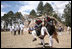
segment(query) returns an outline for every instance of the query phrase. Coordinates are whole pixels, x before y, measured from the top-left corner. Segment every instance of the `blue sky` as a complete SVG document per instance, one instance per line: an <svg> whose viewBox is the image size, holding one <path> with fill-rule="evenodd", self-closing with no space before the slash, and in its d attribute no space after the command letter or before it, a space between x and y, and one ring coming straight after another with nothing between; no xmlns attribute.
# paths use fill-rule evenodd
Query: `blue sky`
<svg viewBox="0 0 72 49"><path fill-rule="evenodd" d="M13 11L14 13L19 12L23 13L22 14L22 15L27 14L29 14L32 9L33 9L37 12L36 10L38 5L40 1L1 1L1 16L5 15L3 14L10 12L8 11ZM66 4L68 4L69 1L43 1L44 6L46 2L50 3L54 10L55 11L57 12L58 10L58 13L62 14Z"/></svg>
<svg viewBox="0 0 72 49"><path fill-rule="evenodd" d="M21 6L23 5L16 1L1 1L1 5L3 5L4 6L2 10L4 12L9 12L11 9L14 13L18 11L20 6Z"/></svg>

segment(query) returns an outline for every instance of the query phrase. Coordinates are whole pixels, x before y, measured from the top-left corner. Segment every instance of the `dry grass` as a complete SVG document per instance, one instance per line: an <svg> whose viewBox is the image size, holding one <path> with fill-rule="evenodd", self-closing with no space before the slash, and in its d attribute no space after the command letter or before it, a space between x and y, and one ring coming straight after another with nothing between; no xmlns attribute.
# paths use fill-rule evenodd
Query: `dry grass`
<svg viewBox="0 0 72 49"><path fill-rule="evenodd" d="M31 34L29 34L26 32L25 31L23 35L18 35L18 34L15 36L9 32L1 32L1 48L42 48L42 45L38 44L40 43L40 39L38 37L37 40L38 41L32 42L33 38ZM53 43L54 41L53 46L55 48L71 48L71 34L67 34L66 32L62 32L62 33L63 34L58 36L59 40L59 45L53 38ZM47 35L45 38L45 43L49 43L49 39ZM46 48L50 47L48 46L50 45L46 44Z"/></svg>

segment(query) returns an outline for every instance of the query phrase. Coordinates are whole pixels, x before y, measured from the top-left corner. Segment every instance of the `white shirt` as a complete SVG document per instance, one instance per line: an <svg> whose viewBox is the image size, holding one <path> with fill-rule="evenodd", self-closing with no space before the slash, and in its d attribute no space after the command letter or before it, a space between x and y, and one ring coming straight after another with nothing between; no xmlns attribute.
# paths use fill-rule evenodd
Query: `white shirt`
<svg viewBox="0 0 72 49"><path fill-rule="evenodd" d="M12 31L12 27L10 27L10 31Z"/></svg>
<svg viewBox="0 0 72 49"><path fill-rule="evenodd" d="M67 30L69 30L71 28L68 26Z"/></svg>
<svg viewBox="0 0 72 49"><path fill-rule="evenodd" d="M24 26L23 24L20 24L20 29L23 30Z"/></svg>
<svg viewBox="0 0 72 49"><path fill-rule="evenodd" d="M14 29L14 26L12 26L12 29Z"/></svg>
<svg viewBox="0 0 72 49"><path fill-rule="evenodd" d="M19 30L19 26L17 24L16 26L17 30Z"/></svg>

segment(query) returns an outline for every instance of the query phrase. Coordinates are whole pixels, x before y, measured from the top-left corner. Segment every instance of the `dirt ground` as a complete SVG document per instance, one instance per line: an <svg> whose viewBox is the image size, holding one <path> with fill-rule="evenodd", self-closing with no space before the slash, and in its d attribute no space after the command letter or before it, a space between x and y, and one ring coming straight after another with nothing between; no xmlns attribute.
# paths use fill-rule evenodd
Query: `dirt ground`
<svg viewBox="0 0 72 49"><path fill-rule="evenodd" d="M42 45L40 45L40 39L38 37L36 42L35 40L33 43L32 39L33 41L33 38L31 34L28 34L28 32L24 31L24 34L22 35L15 34L17 35L15 36L9 32L1 32L1 48L42 48ZM71 48L71 34L67 34L66 32L62 32L61 31L62 35L58 35L59 41L59 43L56 42L54 38L53 40L53 47L56 48ZM45 38L45 47L48 48L49 48L49 39L47 35Z"/></svg>

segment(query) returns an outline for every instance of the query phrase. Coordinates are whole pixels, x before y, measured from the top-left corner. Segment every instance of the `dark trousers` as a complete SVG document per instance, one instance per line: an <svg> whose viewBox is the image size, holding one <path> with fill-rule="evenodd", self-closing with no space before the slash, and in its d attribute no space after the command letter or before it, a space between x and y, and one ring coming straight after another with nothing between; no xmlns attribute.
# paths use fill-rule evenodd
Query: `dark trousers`
<svg viewBox="0 0 72 49"><path fill-rule="evenodd" d="M16 35L16 31L14 31L14 35Z"/></svg>
<svg viewBox="0 0 72 49"><path fill-rule="evenodd" d="M18 30L18 34L20 35L20 30Z"/></svg>

